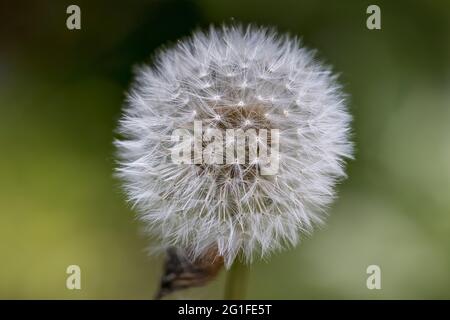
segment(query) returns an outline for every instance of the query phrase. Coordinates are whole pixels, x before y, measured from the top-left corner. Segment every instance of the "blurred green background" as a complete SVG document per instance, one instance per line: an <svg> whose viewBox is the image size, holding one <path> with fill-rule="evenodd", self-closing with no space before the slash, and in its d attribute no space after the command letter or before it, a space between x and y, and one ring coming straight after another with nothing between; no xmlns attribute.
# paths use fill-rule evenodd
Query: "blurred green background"
<svg viewBox="0 0 450 320"><path fill-rule="evenodd" d="M450 2L446 1L241 1L219 0L189 1L123 1L122 5L110 1L1 1L0 13L0 298L52 298L151 299L159 279L162 257L150 257L145 253L148 243L123 196L118 182L112 176L114 165L113 133L124 97L131 80L133 65L150 61L155 48L189 34L192 29L215 23L238 21L269 25L302 37L306 46L319 49L319 56L341 73L341 81L349 94L357 153L348 167L349 179L339 186L339 198L330 209L328 224L293 250L272 256L271 260L252 264L248 298L301 299L335 298L339 299L450 298ZM208 287L181 292L171 298L222 298L223 271L218 280ZM66 7L74 3L81 7L82 30L69 32L66 27ZM80 265L82 272L82 290L66 290L66 267L72 264ZM366 8L370 3L381 6L382 30L372 31L366 28ZM382 273L382 290L366 289L366 267L372 264L380 265Z"/></svg>

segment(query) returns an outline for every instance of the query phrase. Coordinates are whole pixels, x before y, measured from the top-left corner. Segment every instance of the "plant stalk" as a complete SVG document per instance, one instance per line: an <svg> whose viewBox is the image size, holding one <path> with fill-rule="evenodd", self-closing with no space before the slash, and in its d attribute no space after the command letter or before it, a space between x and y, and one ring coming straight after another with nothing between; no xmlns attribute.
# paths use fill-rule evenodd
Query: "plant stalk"
<svg viewBox="0 0 450 320"><path fill-rule="evenodd" d="M247 288L248 268L244 264L240 262L236 259L227 274L226 282L225 287L225 294L224 296L225 300L241 300L245 299L246 290Z"/></svg>

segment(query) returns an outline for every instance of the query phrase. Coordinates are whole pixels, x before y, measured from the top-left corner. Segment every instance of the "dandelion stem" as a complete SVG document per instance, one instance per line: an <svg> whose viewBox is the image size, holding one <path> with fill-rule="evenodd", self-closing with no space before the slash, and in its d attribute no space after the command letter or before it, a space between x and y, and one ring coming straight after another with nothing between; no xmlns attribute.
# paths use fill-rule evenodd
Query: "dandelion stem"
<svg viewBox="0 0 450 320"><path fill-rule="evenodd" d="M248 272L248 268L242 263L236 260L231 267L227 274L225 289L225 293L224 298L227 300L240 300L245 299L246 290L247 284Z"/></svg>

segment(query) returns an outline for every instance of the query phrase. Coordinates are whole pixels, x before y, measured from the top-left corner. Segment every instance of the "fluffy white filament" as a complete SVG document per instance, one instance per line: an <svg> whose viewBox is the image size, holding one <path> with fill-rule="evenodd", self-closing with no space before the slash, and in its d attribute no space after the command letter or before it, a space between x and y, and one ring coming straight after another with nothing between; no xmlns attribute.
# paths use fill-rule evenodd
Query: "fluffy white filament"
<svg viewBox="0 0 450 320"><path fill-rule="evenodd" d="M280 35L269 29L253 27L224 27L219 29L211 28L207 33L195 32L192 36L157 54L154 65L140 68L136 81L129 95L119 127L123 138L117 141L119 160L118 174L123 181L128 198L136 207L150 234L159 238L162 247L173 246L184 249L196 257L212 248L217 248L218 254L223 256L226 266L230 266L238 254L249 261L256 256L264 256L283 247L297 245L300 234L310 232L315 224L322 222L327 205L333 200L335 183L345 176L343 168L345 158L352 157L352 145L349 139L351 117L347 111L343 93L330 69L315 61L313 53L300 45L298 39ZM251 126L256 129L261 126L279 130L280 163L278 173L273 176L258 176L252 166L235 164L221 164L202 166L195 164L176 164L171 161L171 133L177 128L191 128L195 119L217 128Z"/></svg>

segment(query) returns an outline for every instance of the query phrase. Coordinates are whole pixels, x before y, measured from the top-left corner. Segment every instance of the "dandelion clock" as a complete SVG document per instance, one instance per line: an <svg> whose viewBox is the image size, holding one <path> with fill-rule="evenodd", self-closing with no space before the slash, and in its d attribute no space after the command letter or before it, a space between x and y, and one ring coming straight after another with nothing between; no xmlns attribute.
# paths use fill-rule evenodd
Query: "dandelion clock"
<svg viewBox="0 0 450 320"><path fill-rule="evenodd" d="M129 201L137 212L148 234L155 238L152 249L166 252L166 262L158 298L178 289L206 284L222 267L230 269L226 287L226 298L242 298L246 265L259 258L265 258L277 251L297 245L302 236L324 221L327 208L335 196L334 186L345 176L344 161L352 156L352 145L349 139L351 117L347 110L345 96L332 71L315 59L313 52L302 46L298 39L259 27L225 26L204 32L199 31L156 54L152 65L139 68L133 85L129 92L119 125L120 138L116 142L119 158L117 171Z"/></svg>

